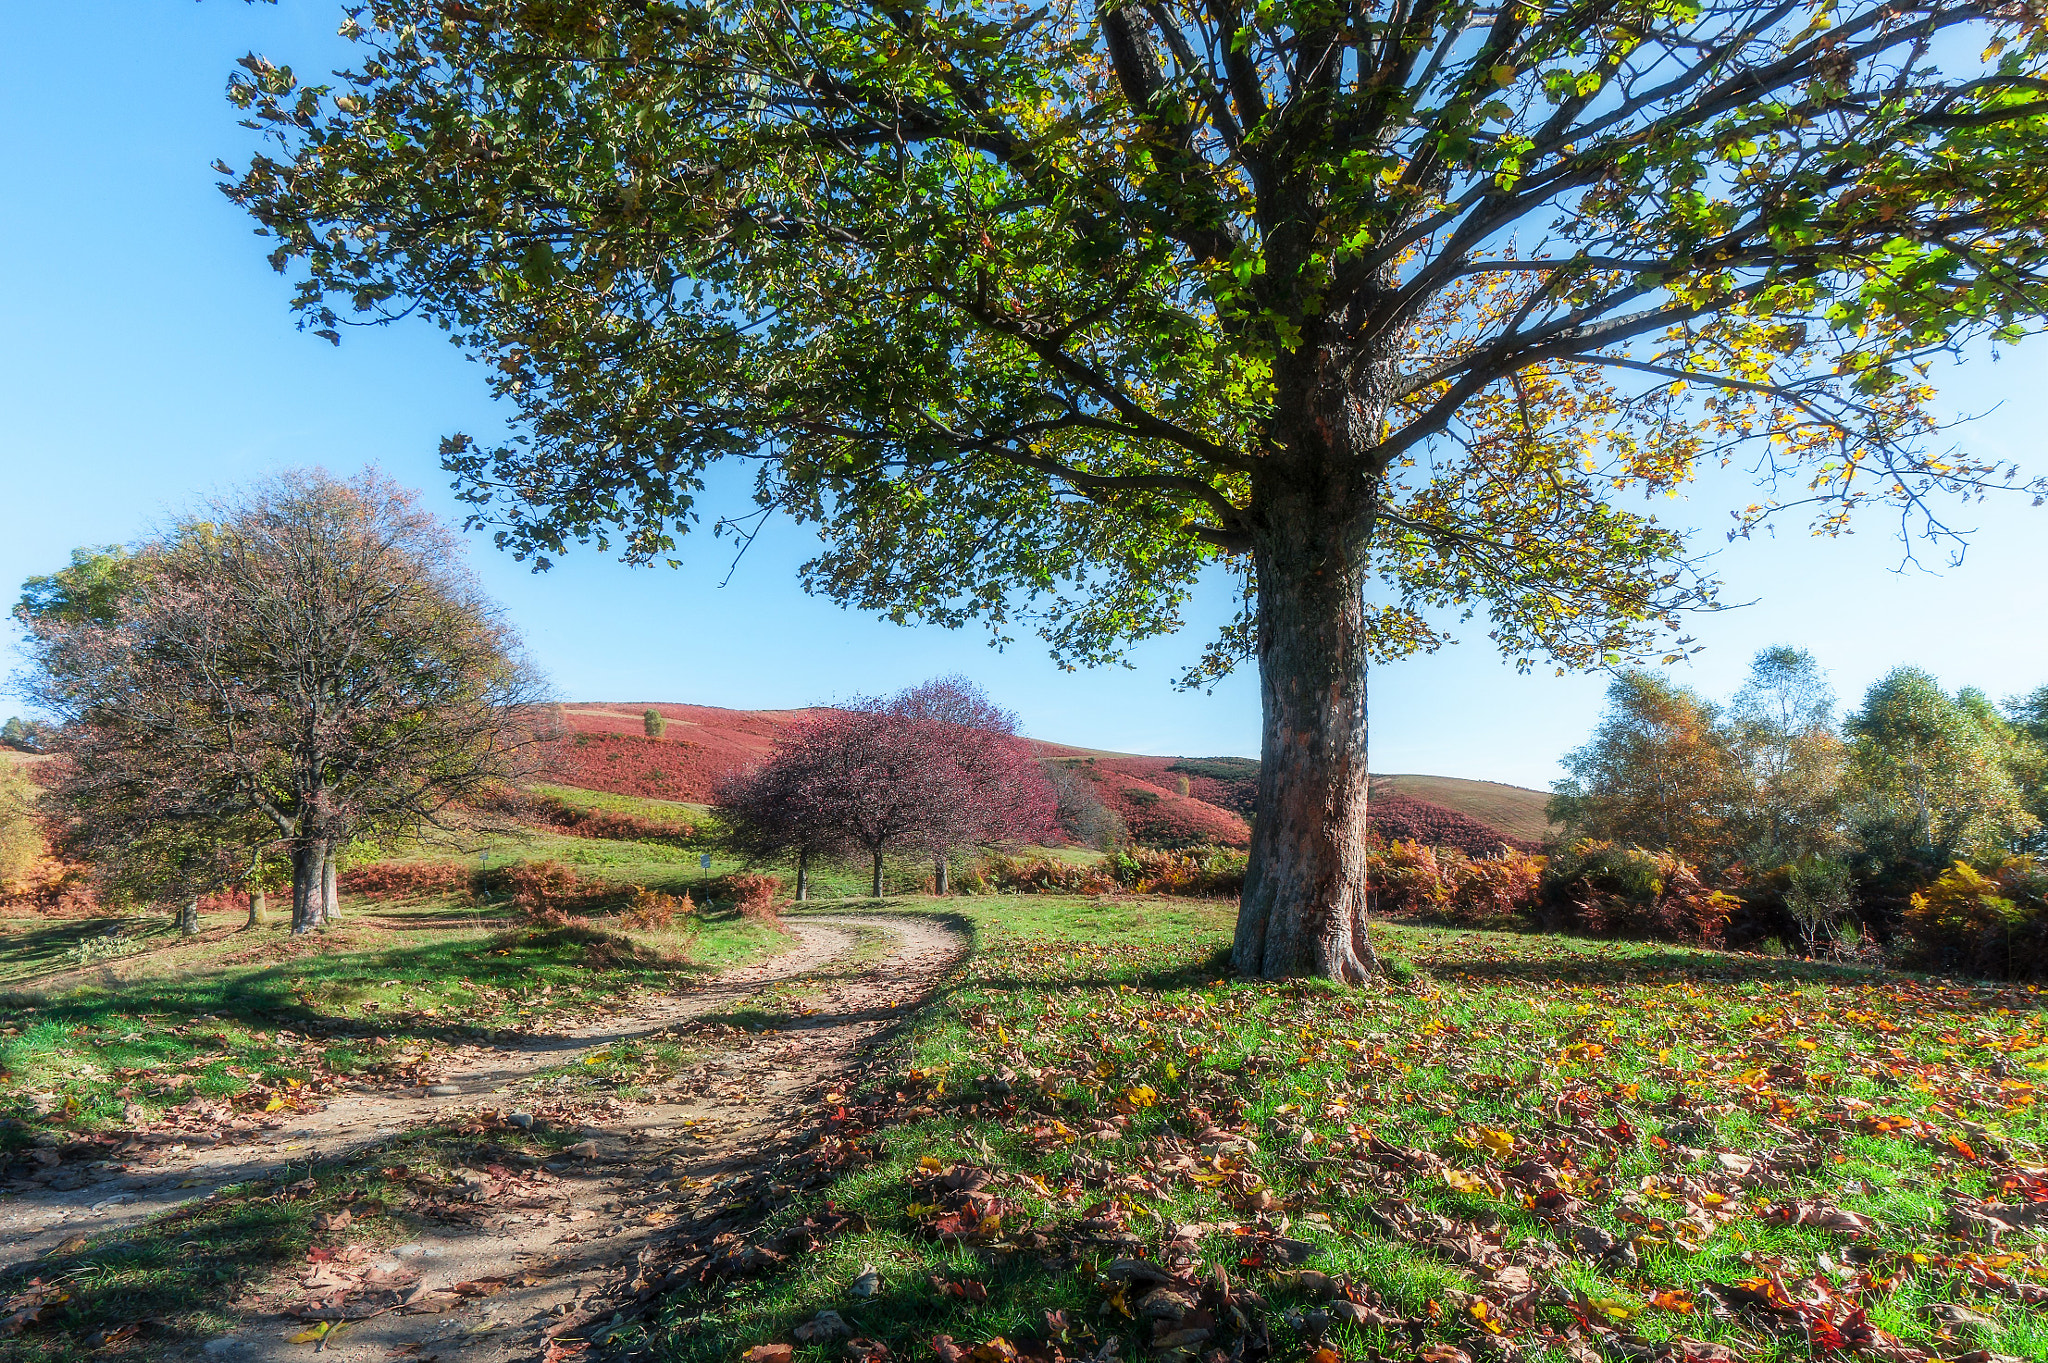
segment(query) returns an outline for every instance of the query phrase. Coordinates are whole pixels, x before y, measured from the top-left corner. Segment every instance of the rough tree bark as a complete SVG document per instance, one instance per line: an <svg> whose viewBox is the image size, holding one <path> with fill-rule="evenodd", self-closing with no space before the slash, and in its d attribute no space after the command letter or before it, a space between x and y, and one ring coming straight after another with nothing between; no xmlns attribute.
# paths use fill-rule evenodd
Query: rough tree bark
<svg viewBox="0 0 2048 1363"><path fill-rule="evenodd" d="M1368 825L1366 585L1376 505L1375 481L1356 462L1311 454L1262 470L1255 493L1254 558L1258 584L1257 651L1262 697L1262 751L1253 839L1232 958L1239 973L1271 979L1311 975L1357 983L1378 969L1366 932Z"/></svg>
<svg viewBox="0 0 2048 1363"><path fill-rule="evenodd" d="M324 860L324 842L308 837L292 847L292 932L296 935L310 933L321 924L324 897L321 874Z"/></svg>
<svg viewBox="0 0 2048 1363"><path fill-rule="evenodd" d="M949 892L949 859L942 855L935 859L935 889L938 896L946 896Z"/></svg>
<svg viewBox="0 0 2048 1363"><path fill-rule="evenodd" d="M808 895L808 852L800 850L797 855L794 900L799 903L806 902Z"/></svg>
<svg viewBox="0 0 2048 1363"><path fill-rule="evenodd" d="M321 917L323 922L332 921L338 918L338 868L335 847L331 841L325 846L321 872Z"/></svg>
<svg viewBox="0 0 2048 1363"><path fill-rule="evenodd" d="M261 926L264 921L267 904L267 892L263 887L257 887L249 892L249 907L246 927L251 929Z"/></svg>
<svg viewBox="0 0 2048 1363"><path fill-rule="evenodd" d="M879 849L872 852L872 870L871 897L878 899L883 896L883 852Z"/></svg>
<svg viewBox="0 0 2048 1363"><path fill-rule="evenodd" d="M200 931L198 916L198 899L189 897L183 903L179 918L179 927L182 935L196 936Z"/></svg>

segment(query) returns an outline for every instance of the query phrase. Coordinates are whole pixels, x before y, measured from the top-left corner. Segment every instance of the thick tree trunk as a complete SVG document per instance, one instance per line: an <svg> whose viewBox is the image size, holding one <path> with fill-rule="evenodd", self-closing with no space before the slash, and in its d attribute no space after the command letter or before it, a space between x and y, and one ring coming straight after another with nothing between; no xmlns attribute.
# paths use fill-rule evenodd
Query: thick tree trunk
<svg viewBox="0 0 2048 1363"><path fill-rule="evenodd" d="M796 864L796 877L794 898L797 903L806 902L808 896L807 851L799 851Z"/></svg>
<svg viewBox="0 0 2048 1363"><path fill-rule="evenodd" d="M949 859L943 855L935 858L935 887L937 895L944 896L949 893Z"/></svg>
<svg viewBox="0 0 2048 1363"><path fill-rule="evenodd" d="M1373 516L1372 481L1361 473L1301 476L1298 465L1286 481L1261 489L1263 508L1252 534L1259 595L1257 644L1263 711L1262 756L1251 850L1232 961L1242 974L1272 979L1307 976L1359 982L1377 970L1365 929L1367 906L1368 797L1365 593Z"/></svg>
<svg viewBox="0 0 2048 1363"><path fill-rule="evenodd" d="M872 856L872 897L878 899L883 896L883 853L878 849Z"/></svg>
<svg viewBox="0 0 2048 1363"><path fill-rule="evenodd" d="M322 872L324 861L324 843L310 839L293 846L292 854L292 931L295 935L309 933L320 925L323 906Z"/></svg>
<svg viewBox="0 0 2048 1363"><path fill-rule="evenodd" d="M338 918L338 869L335 848L331 842L324 848L321 877L322 922L333 921Z"/></svg>
<svg viewBox="0 0 2048 1363"><path fill-rule="evenodd" d="M263 925L267 906L267 892L263 887L257 887L249 892L249 907L246 928L253 929Z"/></svg>
<svg viewBox="0 0 2048 1363"><path fill-rule="evenodd" d="M198 935L200 928L198 917L198 902L196 898L187 898L180 911L179 926L182 934L188 936Z"/></svg>

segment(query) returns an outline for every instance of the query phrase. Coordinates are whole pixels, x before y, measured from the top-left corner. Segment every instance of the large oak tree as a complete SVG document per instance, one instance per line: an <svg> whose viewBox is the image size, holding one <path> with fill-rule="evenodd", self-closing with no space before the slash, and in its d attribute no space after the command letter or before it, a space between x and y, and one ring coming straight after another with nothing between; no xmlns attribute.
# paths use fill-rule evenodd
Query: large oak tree
<svg viewBox="0 0 2048 1363"><path fill-rule="evenodd" d="M1257 658L1265 719L1258 815L1234 958L1247 973L1364 973L1367 663L1439 645L1447 622L1477 612L1508 657L1587 666L1684 647L1662 631L1712 595L1681 535L1622 500L1677 490L1714 459L1751 448L1768 490L1739 524L1803 503L1824 532L1866 501L1929 515L1927 497L2012 484L2014 472L1947 449L1929 414L1928 361L1971 339L2020 337L2042 314L2048 90L2039 0L1392 0L1130 0L1106 5L764 0L370 0L345 25L363 60L324 84L252 55L230 93L271 141L225 185L270 234L315 330L422 313L486 363L520 430L495 449L452 436L445 458L501 544L544 563L572 541L614 545L641 562L672 556L714 460L757 459L759 504L816 524L826 547L805 569L810 587L901 620L1036 626L1064 661L1097 662L1177 625L1197 582L1228 576L1244 606L1190 680Z"/></svg>

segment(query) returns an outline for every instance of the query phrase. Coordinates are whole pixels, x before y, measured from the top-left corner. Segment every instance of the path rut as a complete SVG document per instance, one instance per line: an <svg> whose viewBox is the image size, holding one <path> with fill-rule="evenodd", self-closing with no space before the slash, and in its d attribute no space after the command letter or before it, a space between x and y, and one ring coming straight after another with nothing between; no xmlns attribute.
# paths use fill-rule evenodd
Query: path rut
<svg viewBox="0 0 2048 1363"><path fill-rule="evenodd" d="M495 1363L544 1353L546 1328L594 1292L599 1283L724 1173L741 1168L784 1134L874 1038L904 1016L966 950L963 934L938 920L912 917L804 914L785 919L798 944L781 955L572 1032L474 1048L455 1057L445 1081L458 1091L444 1096L381 1092L342 1095L256 1145L187 1150L138 1174L122 1174L65 1194L40 1190L0 1204L0 1260L20 1263L82 1234L117 1232L224 1187L315 1162L350 1157L419 1126L452 1120L478 1108L514 1109L520 1083L596 1049L652 1036L678 1023L731 1008L771 985L803 985L809 1007L777 1029L740 1038L662 1089L694 1091L689 1099L630 1103L600 1126L579 1129L596 1153L549 1163L546 1206L514 1209L376 1251L358 1266L416 1272L426 1293L481 1279L511 1278L507 1289L432 1316L401 1310L337 1329L320 1352L366 1363L395 1354L424 1363ZM305 1324L280 1312L308 1294L298 1283L235 1304L247 1323L204 1347L204 1355L236 1363L305 1358L314 1346L287 1342ZM896 941L872 966L834 966L858 954L865 930L886 932Z"/></svg>

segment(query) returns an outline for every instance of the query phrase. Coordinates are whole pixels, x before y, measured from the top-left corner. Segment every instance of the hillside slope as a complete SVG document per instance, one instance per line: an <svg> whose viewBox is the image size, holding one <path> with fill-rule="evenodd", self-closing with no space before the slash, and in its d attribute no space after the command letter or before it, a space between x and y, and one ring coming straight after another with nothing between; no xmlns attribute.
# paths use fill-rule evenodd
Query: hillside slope
<svg viewBox="0 0 2048 1363"><path fill-rule="evenodd" d="M550 758L545 779L562 785L634 796L691 802L708 801L725 773L763 760L779 734L819 709L749 711L663 702L596 702L561 707L567 733ZM1245 846L1259 768L1256 759L1236 757L1176 757L1118 753L1039 741L1041 751L1091 777L1099 793L1140 839L1160 846L1199 841ZM1532 845L1548 835L1543 792L1499 783L1426 775L1396 774L1373 778L1373 823L1380 834L1454 845L1476 854L1491 853L1504 841ZM652 708L669 724L661 740L645 738L642 717Z"/></svg>

